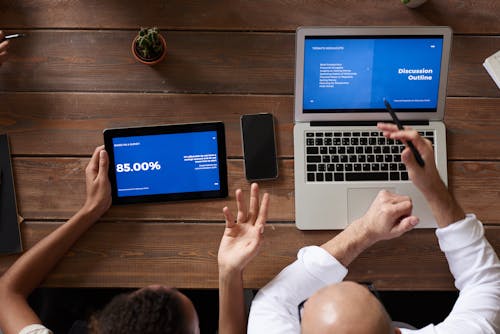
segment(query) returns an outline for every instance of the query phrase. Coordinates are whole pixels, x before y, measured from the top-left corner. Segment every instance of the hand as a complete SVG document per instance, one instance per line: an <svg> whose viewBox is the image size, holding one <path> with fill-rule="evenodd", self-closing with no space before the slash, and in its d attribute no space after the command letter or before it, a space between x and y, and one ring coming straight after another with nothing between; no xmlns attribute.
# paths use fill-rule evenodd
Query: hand
<svg viewBox="0 0 500 334"><path fill-rule="evenodd" d="M394 194L385 190L381 190L377 195L365 215L351 224L352 228L360 229L355 233L359 233L365 236L369 245L373 244L381 240L386 240L398 237L413 228L419 221L417 217L411 216L412 204L410 197Z"/></svg>
<svg viewBox="0 0 500 334"><path fill-rule="evenodd" d="M7 50L9 45L9 41L7 40L0 43L0 65L7 59L8 55L8 54ZM0 40L2 40L3 39L5 35L4 35L3 31L0 31Z"/></svg>
<svg viewBox="0 0 500 334"><path fill-rule="evenodd" d="M232 214L227 206L223 208L223 212L226 222L226 227L219 247L218 256L219 269L221 272L230 271L242 271L250 261L254 258L258 251L263 237L263 232L267 217L269 200L269 196L266 192L262 197L262 201L259 207L259 186L255 182L251 186L250 204L248 212L244 202L243 194L240 188L235 191L238 211L236 222Z"/></svg>
<svg viewBox="0 0 500 334"><path fill-rule="evenodd" d="M98 146L95 150L85 172L86 174L86 201L83 207L84 210L94 216L96 220L104 214L108 210L111 205L111 187L108 176L109 160L107 153L104 149L104 146Z"/></svg>
<svg viewBox="0 0 500 334"><path fill-rule="evenodd" d="M436 167L434 153L432 147L432 143L428 140L420 136L417 131L413 130L409 127L405 127L405 130L399 130L396 125L387 123L378 123L377 127L382 130L385 137L395 140L399 140L405 143L411 141L422 157L425 162L425 166L421 167L416 161L414 156L410 149L406 147L401 154L401 159L407 168L409 177L418 189L426 196L437 191L447 190L440 177Z"/></svg>

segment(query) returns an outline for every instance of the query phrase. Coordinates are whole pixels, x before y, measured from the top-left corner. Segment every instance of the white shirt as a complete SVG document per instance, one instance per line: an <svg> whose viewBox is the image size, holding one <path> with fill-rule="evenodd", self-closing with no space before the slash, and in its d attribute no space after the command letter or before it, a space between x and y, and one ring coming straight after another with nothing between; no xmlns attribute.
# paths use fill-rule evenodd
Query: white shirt
<svg viewBox="0 0 500 334"><path fill-rule="evenodd" d="M400 329L403 334L416 333L420 334L485 333L500 333L500 262L494 250L484 237L484 227L471 213L465 219L440 229L435 230L441 250L445 253L451 272L455 279L455 284L460 294L449 316L439 325L429 325L419 330ZM347 274L347 269L326 251L318 246L310 246L301 249L298 253L298 259L282 271L255 296L250 312L248 326L248 334L300 333L300 326L298 314L298 305L318 290L328 285L341 282Z"/></svg>

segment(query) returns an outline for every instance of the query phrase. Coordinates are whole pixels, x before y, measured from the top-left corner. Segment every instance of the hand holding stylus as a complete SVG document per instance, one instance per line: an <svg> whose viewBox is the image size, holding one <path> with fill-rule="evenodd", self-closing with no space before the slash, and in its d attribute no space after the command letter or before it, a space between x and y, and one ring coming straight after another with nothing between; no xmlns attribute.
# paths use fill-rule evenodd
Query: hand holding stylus
<svg viewBox="0 0 500 334"><path fill-rule="evenodd" d="M384 98L384 103L394 122L397 126L399 130L404 130L404 128L402 124L398 118L396 114L392 108L389 102ZM411 141L406 141L407 146L408 146L414 155L417 162L421 167L425 167L425 163L422 157L417 150Z"/></svg>

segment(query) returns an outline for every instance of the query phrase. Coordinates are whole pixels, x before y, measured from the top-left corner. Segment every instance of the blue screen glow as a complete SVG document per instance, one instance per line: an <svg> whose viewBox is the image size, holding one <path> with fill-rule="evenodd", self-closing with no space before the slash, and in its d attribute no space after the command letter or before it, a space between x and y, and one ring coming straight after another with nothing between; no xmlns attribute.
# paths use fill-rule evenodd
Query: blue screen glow
<svg viewBox="0 0 500 334"><path fill-rule="evenodd" d="M383 98L387 99L395 109L433 109L437 107L443 39L432 37L404 38L393 37L376 38L306 38L304 53L304 73L303 106L304 112L318 112L322 110L339 111L346 110L370 111L369 109L384 109Z"/></svg>
<svg viewBox="0 0 500 334"><path fill-rule="evenodd" d="M202 191L220 191L217 135L216 131L207 131L205 132L196 132L154 135L113 138L113 145L118 197L193 192Z"/></svg>

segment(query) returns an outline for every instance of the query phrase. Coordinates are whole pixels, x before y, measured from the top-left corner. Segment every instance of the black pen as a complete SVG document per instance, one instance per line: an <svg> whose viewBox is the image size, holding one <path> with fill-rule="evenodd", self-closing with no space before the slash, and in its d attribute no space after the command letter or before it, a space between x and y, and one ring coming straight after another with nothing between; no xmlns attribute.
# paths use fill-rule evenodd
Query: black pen
<svg viewBox="0 0 500 334"><path fill-rule="evenodd" d="M390 114L394 122L397 126L399 130L404 130L404 128L402 124L398 118L396 114L392 108L389 102L384 98L384 103L387 110ZM410 149L413 153L417 162L421 167L425 167L425 163L423 159L411 141L407 141L407 144Z"/></svg>
<svg viewBox="0 0 500 334"><path fill-rule="evenodd" d="M27 35L23 33L16 33L18 34L13 34L4 36L4 38L0 41L2 42L6 40L8 40L18 38L24 37Z"/></svg>

